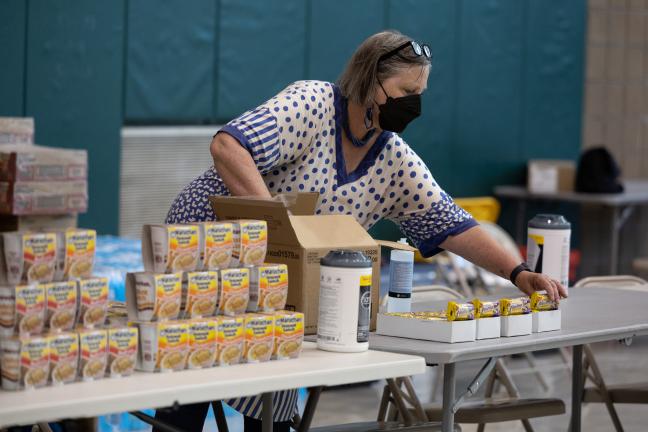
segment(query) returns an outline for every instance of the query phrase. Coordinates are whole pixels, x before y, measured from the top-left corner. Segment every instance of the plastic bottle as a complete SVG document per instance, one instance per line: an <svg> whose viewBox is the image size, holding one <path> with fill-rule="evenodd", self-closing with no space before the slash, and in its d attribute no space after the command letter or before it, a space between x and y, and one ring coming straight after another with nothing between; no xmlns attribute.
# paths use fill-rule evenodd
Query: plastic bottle
<svg viewBox="0 0 648 432"><path fill-rule="evenodd" d="M388 295L387 312L407 312L411 311L411 301L413 272L414 252L402 250L392 249L390 256L390 275L388 291ZM398 243L407 244L406 238L401 238Z"/></svg>

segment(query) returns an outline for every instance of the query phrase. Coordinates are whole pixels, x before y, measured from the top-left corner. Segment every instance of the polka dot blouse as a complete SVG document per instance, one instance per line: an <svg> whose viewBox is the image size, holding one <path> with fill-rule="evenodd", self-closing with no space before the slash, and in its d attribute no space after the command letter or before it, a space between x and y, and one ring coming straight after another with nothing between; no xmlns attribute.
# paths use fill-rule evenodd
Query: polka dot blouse
<svg viewBox="0 0 648 432"><path fill-rule="evenodd" d="M439 245L450 235L456 235L476 225L470 215L454 203L435 181L425 164L411 148L395 133L382 132L355 171L347 173L342 150L342 119L346 112L346 100L334 84L320 81L297 81L260 106L243 114L223 127L219 133L227 133L239 141L250 153L271 193L294 192L319 192L316 214L350 214L367 230L384 217L394 221L425 257L440 252ZM184 223L216 219L208 200L209 195L229 195L229 191L215 170L211 168L186 187L175 200L167 218L167 223Z"/></svg>

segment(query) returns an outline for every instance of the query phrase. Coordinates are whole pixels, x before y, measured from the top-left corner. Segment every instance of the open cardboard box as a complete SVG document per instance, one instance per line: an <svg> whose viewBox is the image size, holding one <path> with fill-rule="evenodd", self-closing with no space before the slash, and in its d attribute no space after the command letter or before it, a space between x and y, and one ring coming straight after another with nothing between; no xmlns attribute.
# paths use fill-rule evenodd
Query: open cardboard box
<svg viewBox="0 0 648 432"><path fill-rule="evenodd" d="M266 262L283 263L288 266L289 288L287 307L305 313L305 334L315 334L317 330L320 276L320 259L330 251L336 249L345 249L361 251L373 260L372 303L370 328L374 331L379 303L380 281L380 245L410 250L416 249L397 243L374 240L360 224L351 215L314 215L318 197L317 193L283 194L280 199L266 199L251 197L236 197L214 196L209 198L218 220L245 219L255 219L266 220L268 225L268 248Z"/></svg>

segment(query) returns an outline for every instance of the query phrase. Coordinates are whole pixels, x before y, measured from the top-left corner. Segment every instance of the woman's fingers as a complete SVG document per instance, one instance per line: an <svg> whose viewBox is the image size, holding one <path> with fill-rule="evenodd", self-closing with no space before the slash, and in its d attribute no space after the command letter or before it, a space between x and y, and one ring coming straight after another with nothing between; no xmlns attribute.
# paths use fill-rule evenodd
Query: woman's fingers
<svg viewBox="0 0 648 432"><path fill-rule="evenodd" d="M558 281L556 280L554 280L554 282L557 288L557 290L561 298L567 298L568 296L567 288Z"/></svg>

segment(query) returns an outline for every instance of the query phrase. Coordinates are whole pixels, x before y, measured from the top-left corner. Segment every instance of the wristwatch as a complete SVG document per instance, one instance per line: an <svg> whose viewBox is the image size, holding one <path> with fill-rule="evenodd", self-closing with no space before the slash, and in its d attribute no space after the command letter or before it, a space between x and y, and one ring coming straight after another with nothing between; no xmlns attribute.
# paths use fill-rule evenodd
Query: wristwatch
<svg viewBox="0 0 648 432"><path fill-rule="evenodd" d="M513 285L517 286L515 282L517 277L520 273L524 271L528 271L530 272L532 271L525 261L517 266L513 269L510 275L510 280Z"/></svg>

